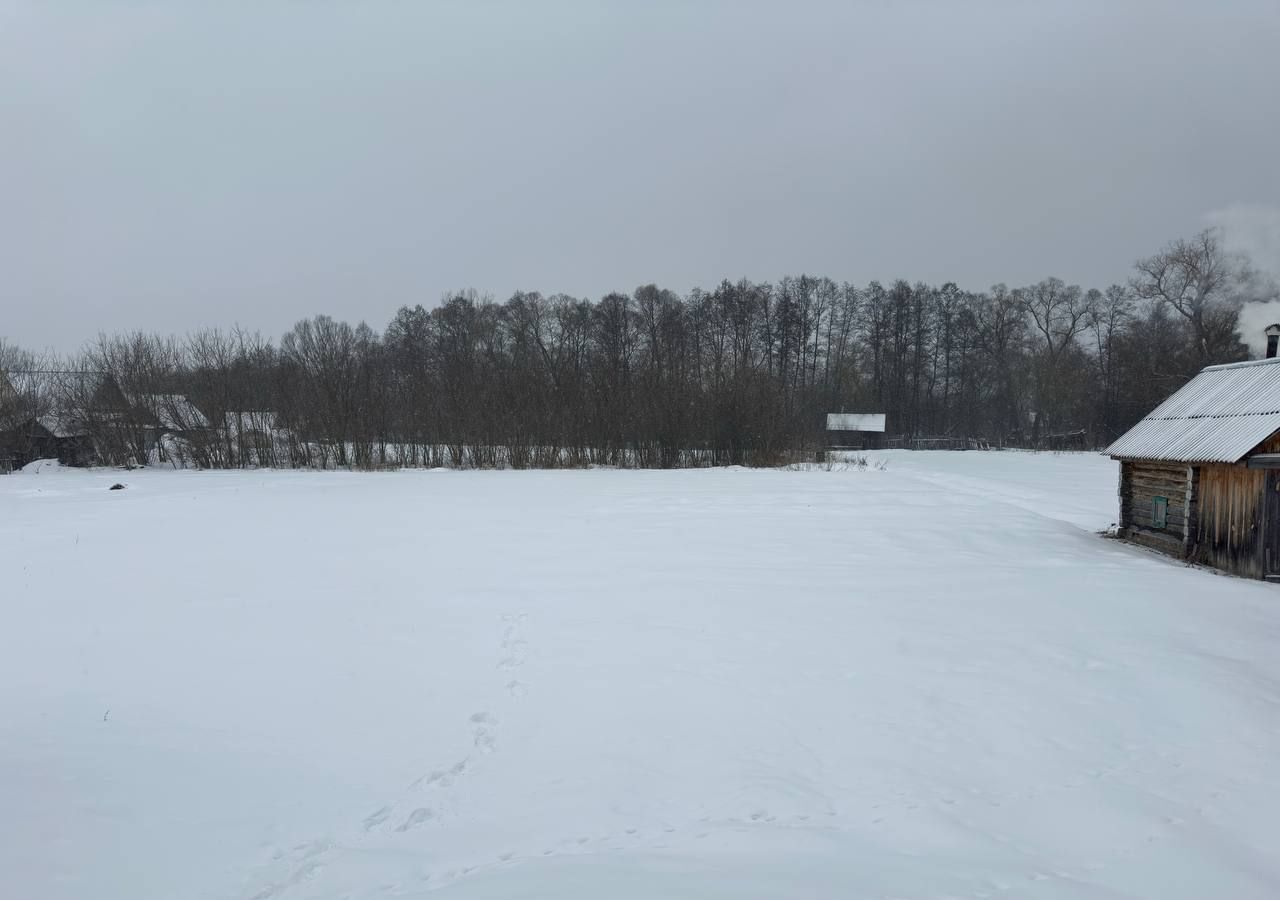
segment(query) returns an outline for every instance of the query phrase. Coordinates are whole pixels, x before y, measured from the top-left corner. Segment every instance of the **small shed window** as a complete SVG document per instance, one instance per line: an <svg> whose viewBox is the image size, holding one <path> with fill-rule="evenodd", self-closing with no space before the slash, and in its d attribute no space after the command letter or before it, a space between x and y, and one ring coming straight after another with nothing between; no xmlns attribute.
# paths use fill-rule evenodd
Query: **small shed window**
<svg viewBox="0 0 1280 900"><path fill-rule="evenodd" d="M1153 497L1152 519L1153 527L1162 529L1167 526L1167 515L1168 501L1166 497L1160 496Z"/></svg>

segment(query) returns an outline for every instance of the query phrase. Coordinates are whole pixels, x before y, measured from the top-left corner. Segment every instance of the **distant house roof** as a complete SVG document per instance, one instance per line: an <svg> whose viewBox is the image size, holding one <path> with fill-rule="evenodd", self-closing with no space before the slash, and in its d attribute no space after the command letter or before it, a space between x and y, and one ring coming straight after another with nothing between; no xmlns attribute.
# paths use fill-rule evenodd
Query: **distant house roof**
<svg viewBox="0 0 1280 900"><path fill-rule="evenodd" d="M127 394L127 398L130 404L154 416L162 429L174 431L209 428L209 422L205 415L184 395L176 394Z"/></svg>
<svg viewBox="0 0 1280 900"><path fill-rule="evenodd" d="M886 414L844 413L828 413L826 430L836 431L885 432Z"/></svg>
<svg viewBox="0 0 1280 900"><path fill-rule="evenodd" d="M1238 462L1250 451L1280 429L1280 358L1207 367L1107 449L1107 454L1120 459L1148 459L1181 462Z"/></svg>
<svg viewBox="0 0 1280 900"><path fill-rule="evenodd" d="M61 438L81 437L87 435L88 431L83 424L78 422L70 417L55 415L39 416L36 421L54 437Z"/></svg>

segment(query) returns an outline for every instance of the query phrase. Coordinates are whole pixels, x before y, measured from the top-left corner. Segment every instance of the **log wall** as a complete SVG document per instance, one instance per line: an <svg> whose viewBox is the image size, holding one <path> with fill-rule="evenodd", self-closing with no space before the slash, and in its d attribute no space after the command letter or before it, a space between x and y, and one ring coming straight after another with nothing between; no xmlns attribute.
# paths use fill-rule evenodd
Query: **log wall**
<svg viewBox="0 0 1280 900"><path fill-rule="evenodd" d="M1121 465L1120 498L1120 524L1126 536L1133 540L1180 557L1187 556L1195 513L1195 471L1185 464L1151 461L1123 461ZM1157 528L1153 517L1154 499L1158 495L1168 499L1165 527Z"/></svg>

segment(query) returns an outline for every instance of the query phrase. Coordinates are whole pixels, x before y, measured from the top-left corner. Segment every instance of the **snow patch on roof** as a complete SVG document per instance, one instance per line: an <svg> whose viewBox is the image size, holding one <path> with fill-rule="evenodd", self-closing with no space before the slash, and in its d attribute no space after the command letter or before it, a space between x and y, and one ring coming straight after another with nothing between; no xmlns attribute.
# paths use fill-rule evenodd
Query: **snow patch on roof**
<svg viewBox="0 0 1280 900"><path fill-rule="evenodd" d="M826 430L838 431L884 432L886 424L886 414L832 413L828 413Z"/></svg>

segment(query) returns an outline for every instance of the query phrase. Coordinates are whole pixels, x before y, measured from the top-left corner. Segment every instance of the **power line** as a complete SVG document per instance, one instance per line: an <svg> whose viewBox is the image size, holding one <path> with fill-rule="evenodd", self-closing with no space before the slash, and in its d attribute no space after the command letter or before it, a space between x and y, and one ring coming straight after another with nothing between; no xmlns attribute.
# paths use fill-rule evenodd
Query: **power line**
<svg viewBox="0 0 1280 900"><path fill-rule="evenodd" d="M48 370L42 369L12 369L6 370L0 369L0 372L4 372L9 375L102 375L106 374L104 370L82 370L52 369Z"/></svg>

